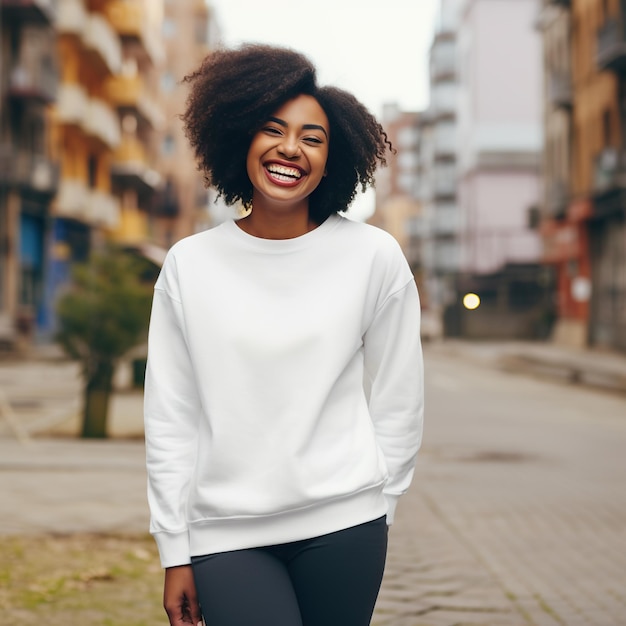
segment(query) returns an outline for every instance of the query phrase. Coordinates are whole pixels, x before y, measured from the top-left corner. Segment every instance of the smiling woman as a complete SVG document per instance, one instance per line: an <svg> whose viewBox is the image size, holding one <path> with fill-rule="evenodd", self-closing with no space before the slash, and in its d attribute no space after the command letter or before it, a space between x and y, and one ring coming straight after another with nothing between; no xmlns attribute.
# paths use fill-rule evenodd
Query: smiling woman
<svg viewBox="0 0 626 626"><path fill-rule="evenodd" d="M291 50L261 45L246 45L234 50L221 50L209 55L199 69L185 78L191 87L187 108L182 117L188 137L208 182L221 194L228 205L240 201L247 206L252 202L252 184L242 163L246 163L251 137L274 117L284 104L300 95L311 95L325 113L326 123L328 150L327 174L309 198L309 214L315 223L321 224L330 214L346 210L354 199L359 187L364 190L372 183L377 164L386 165L386 152L390 147L385 132L373 116L352 94L336 88L317 85L315 68L306 57ZM277 132L281 128L273 122Z"/></svg>
<svg viewBox="0 0 626 626"><path fill-rule="evenodd" d="M262 228L279 220L286 226L288 220L291 225L285 234L296 236L313 229L317 224L309 218L309 197L319 184L325 174L329 148L329 125L327 115L314 97L307 95L300 95L282 105L254 135L247 156L247 172L253 188L252 210L239 224L242 229L251 234L263 236Z"/></svg>
<svg viewBox="0 0 626 626"><path fill-rule="evenodd" d="M246 216L182 240L171 248L154 289L144 403L151 526L165 570L164 604L172 626L204 621L214 626L366 626L370 621L384 569L388 526L392 525L397 502L411 482L422 429L423 384L418 295L411 271L396 241L382 230L338 216L352 203L358 187L366 188L390 146L383 128L359 101L342 89L318 86L314 67L306 57L292 50L256 45L214 52L186 80L192 87L182 121L206 180L230 203L242 202L248 209Z"/></svg>

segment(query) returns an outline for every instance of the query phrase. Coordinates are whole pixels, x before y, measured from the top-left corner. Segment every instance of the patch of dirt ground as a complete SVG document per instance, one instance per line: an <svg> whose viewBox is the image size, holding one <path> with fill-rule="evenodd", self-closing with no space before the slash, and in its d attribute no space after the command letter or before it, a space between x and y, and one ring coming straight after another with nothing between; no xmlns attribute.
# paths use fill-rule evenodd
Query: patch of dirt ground
<svg viewBox="0 0 626 626"><path fill-rule="evenodd" d="M0 537L0 626L11 626L18 624L25 626L65 626L76 624L88 626L152 626L169 623L161 604L163 575L154 541L149 535L138 536L85 535L48 536L14 536Z"/></svg>

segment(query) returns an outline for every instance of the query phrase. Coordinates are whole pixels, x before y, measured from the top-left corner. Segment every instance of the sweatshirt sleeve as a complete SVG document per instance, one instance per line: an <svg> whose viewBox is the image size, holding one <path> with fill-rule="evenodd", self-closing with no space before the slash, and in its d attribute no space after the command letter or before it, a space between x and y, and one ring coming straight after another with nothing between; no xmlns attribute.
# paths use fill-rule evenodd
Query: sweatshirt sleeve
<svg viewBox="0 0 626 626"><path fill-rule="evenodd" d="M195 379L185 337L181 303L160 285L167 281L161 276L155 288L149 331L144 407L148 485L148 499L150 510L150 531L157 543L163 568L190 563L190 555L186 511L187 495L197 452L197 440L200 405Z"/></svg>
<svg viewBox="0 0 626 626"><path fill-rule="evenodd" d="M423 377L423 361L420 334L420 308L418 291L412 278L405 286L389 296L379 309L364 336L365 389L369 391L369 407L378 443L385 457L389 475L384 492L388 504L387 523L392 525L398 497L406 492L411 482L422 435L424 398Z"/></svg>

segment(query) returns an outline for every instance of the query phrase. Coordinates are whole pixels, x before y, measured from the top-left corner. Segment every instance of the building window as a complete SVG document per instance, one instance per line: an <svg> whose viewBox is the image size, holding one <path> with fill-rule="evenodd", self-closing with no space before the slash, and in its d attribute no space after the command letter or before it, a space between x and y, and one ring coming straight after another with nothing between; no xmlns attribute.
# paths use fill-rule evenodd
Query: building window
<svg viewBox="0 0 626 626"><path fill-rule="evenodd" d="M167 156L172 155L175 151L175 140L173 136L169 134L163 138L161 152L162 150L162 154Z"/></svg>
<svg viewBox="0 0 626 626"><path fill-rule="evenodd" d="M176 85L175 78L171 72L167 72L162 75L161 80L161 87L162 91L167 93L173 91Z"/></svg>

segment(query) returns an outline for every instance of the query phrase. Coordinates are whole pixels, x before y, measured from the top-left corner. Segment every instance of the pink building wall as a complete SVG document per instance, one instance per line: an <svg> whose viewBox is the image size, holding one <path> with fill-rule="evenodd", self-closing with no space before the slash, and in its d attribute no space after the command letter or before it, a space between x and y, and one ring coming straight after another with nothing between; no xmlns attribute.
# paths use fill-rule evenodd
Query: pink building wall
<svg viewBox="0 0 626 626"><path fill-rule="evenodd" d="M478 170L465 178L461 185L460 194L463 200L463 210L465 221L463 255L463 266L465 270L482 274L495 272L507 263L524 263L538 261L541 251L541 242L535 231L527 229L527 208L536 202L539 195L539 181L537 176L531 173L498 171L482 171Z"/></svg>
<svg viewBox="0 0 626 626"><path fill-rule="evenodd" d="M510 262L539 262L541 247L539 235L528 227L528 211L540 198L540 155L542 147L542 126L541 39L533 25L539 9L539 0L468 0L459 29L459 55L460 89L458 116L459 130L459 202L464 228L462 248L462 271L491 274Z"/></svg>

